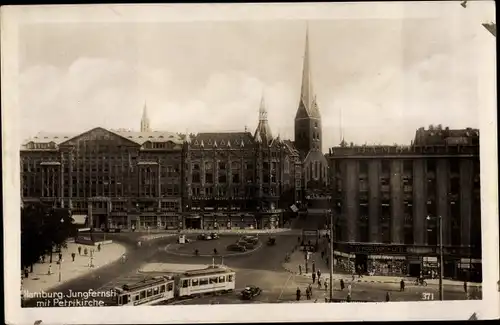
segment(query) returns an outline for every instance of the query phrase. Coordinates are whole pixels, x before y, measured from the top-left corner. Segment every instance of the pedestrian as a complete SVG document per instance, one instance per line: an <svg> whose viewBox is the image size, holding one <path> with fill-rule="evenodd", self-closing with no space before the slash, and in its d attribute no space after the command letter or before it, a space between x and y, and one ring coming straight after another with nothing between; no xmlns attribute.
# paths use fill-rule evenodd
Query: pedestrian
<svg viewBox="0 0 500 325"><path fill-rule="evenodd" d="M300 264L299 267L299 274L302 275L302 268Z"/></svg>
<svg viewBox="0 0 500 325"><path fill-rule="evenodd" d="M323 250L321 253L321 259L324 259L325 253Z"/></svg>
<svg viewBox="0 0 500 325"><path fill-rule="evenodd" d="M51 275L52 273L52 268L51 264L49 264L48 271L48 275Z"/></svg>
<svg viewBox="0 0 500 325"><path fill-rule="evenodd" d="M464 288L464 292L467 293L468 292L467 281L464 281L463 288Z"/></svg>
<svg viewBox="0 0 500 325"><path fill-rule="evenodd" d="M329 258L327 255L326 260L326 264L329 265Z"/></svg>
<svg viewBox="0 0 500 325"><path fill-rule="evenodd" d="M300 301L301 296L301 292L300 288L297 287L296 294L296 300L299 301Z"/></svg>
<svg viewBox="0 0 500 325"><path fill-rule="evenodd" d="M343 291L345 287L345 284L343 279L340 279L340 283L341 291Z"/></svg>
<svg viewBox="0 0 500 325"><path fill-rule="evenodd" d="M329 279L325 279L324 286L326 292L328 289L328 281L327 280Z"/></svg>
<svg viewBox="0 0 500 325"><path fill-rule="evenodd" d="M76 253L75 255L74 251L71 255L72 257L72 262L76 261L75 260Z"/></svg>
<svg viewBox="0 0 500 325"><path fill-rule="evenodd" d="M316 273L312 273L312 279L313 285L315 283L316 277Z"/></svg>
<svg viewBox="0 0 500 325"><path fill-rule="evenodd" d="M313 289L311 284L309 284L308 288L311 295L312 295L312 291Z"/></svg>
<svg viewBox="0 0 500 325"><path fill-rule="evenodd" d="M349 294L351 294L352 290L352 286L350 283L347 288Z"/></svg>
<svg viewBox="0 0 500 325"><path fill-rule="evenodd" d="M321 289L322 287L322 283L320 278L318 278L318 289Z"/></svg>
<svg viewBox="0 0 500 325"><path fill-rule="evenodd" d="M97 247L98 252L102 251L101 250L101 244L99 243Z"/></svg>
<svg viewBox="0 0 500 325"><path fill-rule="evenodd" d="M78 254L81 255L81 250L82 250L81 246L78 246Z"/></svg>
<svg viewBox="0 0 500 325"><path fill-rule="evenodd" d="M93 257L91 255L89 262L89 267L92 268L94 267L93 261Z"/></svg>
<svg viewBox="0 0 500 325"><path fill-rule="evenodd" d="M59 260L60 263L62 260L62 258L63 256L61 252L58 254Z"/></svg>
<svg viewBox="0 0 500 325"><path fill-rule="evenodd" d="M390 294L388 291L386 294L386 302L389 302L390 300Z"/></svg>
<svg viewBox="0 0 500 325"><path fill-rule="evenodd" d="M217 255L217 249L215 248L213 249L214 255Z"/></svg>
<svg viewBox="0 0 500 325"><path fill-rule="evenodd" d="M299 235L298 240L299 245L301 241L300 236Z"/></svg>
<svg viewBox="0 0 500 325"><path fill-rule="evenodd" d="M124 253L121 258L122 259L122 263L125 263L126 259L126 255Z"/></svg>
<svg viewBox="0 0 500 325"><path fill-rule="evenodd" d="M28 278L29 274L29 270L28 267L25 267L24 270L24 274L25 278Z"/></svg>
<svg viewBox="0 0 500 325"><path fill-rule="evenodd" d="M346 302L351 302L352 300L351 295L352 294L348 293L346 298Z"/></svg>
<svg viewBox="0 0 500 325"><path fill-rule="evenodd" d="M87 256L88 254L88 249L86 248L84 248L84 255Z"/></svg>
<svg viewBox="0 0 500 325"><path fill-rule="evenodd" d="M308 290L306 290L306 299L309 300L311 299L311 292Z"/></svg>
<svg viewBox="0 0 500 325"><path fill-rule="evenodd" d="M400 284L400 290L401 292L405 291L405 283L403 279L401 279Z"/></svg>
<svg viewBox="0 0 500 325"><path fill-rule="evenodd" d="M317 274L318 279L320 279L321 275L321 271L319 270L318 269Z"/></svg>
<svg viewBox="0 0 500 325"><path fill-rule="evenodd" d="M315 263L313 260L312 265L312 273L315 273L316 272L315 267Z"/></svg>

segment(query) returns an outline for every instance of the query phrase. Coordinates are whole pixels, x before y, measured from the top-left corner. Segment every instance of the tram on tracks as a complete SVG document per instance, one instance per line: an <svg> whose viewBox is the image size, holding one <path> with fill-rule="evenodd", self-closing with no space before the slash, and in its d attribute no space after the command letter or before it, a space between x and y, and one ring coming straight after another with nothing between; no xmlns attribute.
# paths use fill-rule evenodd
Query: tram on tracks
<svg viewBox="0 0 500 325"><path fill-rule="evenodd" d="M136 282L132 284L126 284L120 287L114 287L115 294L115 305L122 306L155 305L167 302L189 298L211 293L225 293L234 291L235 287L235 271L221 266L211 266L204 269L190 271L174 276L158 276Z"/></svg>

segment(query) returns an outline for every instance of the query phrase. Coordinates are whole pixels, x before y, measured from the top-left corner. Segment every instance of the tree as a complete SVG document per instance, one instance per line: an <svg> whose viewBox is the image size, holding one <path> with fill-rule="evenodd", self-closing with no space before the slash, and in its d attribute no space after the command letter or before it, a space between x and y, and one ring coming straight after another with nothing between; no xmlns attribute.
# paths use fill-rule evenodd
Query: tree
<svg viewBox="0 0 500 325"><path fill-rule="evenodd" d="M76 235L76 227L73 223L70 210L62 208L54 208L46 206L42 204L34 204L21 209L21 264L23 268L29 266L32 272L33 264L39 261L40 257L48 253L50 254L50 262L52 262L52 252L54 247L66 247L66 238Z"/></svg>

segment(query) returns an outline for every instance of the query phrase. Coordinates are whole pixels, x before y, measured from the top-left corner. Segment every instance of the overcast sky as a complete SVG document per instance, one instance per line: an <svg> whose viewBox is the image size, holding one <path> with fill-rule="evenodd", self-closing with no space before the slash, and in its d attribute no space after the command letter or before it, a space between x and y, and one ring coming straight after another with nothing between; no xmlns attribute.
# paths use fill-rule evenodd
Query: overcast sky
<svg viewBox="0 0 500 325"><path fill-rule="evenodd" d="M306 20L287 20L126 23L128 22L58 23L28 24L19 29L19 66L20 80L19 97L22 139L42 131L82 132L94 127L139 129L143 106L146 101L153 129L179 132L228 131L243 131L246 125L253 132L257 124L260 97L264 94L268 110L269 122L273 133L293 140L294 118L299 100L306 27ZM478 24L478 28L470 28L463 18L471 13L494 15L490 8L474 2L466 11L456 1L436 5L436 15L429 19L343 19L320 20L308 19L313 86L322 116L324 150L338 143L342 128L345 139L357 143L409 143L418 127L439 124L453 128L479 127L477 54L479 34L489 33Z"/></svg>

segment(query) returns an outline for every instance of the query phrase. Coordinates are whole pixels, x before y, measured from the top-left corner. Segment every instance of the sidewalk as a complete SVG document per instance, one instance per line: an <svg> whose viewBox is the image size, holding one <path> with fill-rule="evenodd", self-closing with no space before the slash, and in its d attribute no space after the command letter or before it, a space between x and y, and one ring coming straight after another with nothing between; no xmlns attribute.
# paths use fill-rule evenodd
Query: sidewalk
<svg viewBox="0 0 500 325"><path fill-rule="evenodd" d="M200 229L176 230L154 229L149 230L137 229L134 232L142 234L148 234L148 236L152 236L154 234L192 234L211 233L211 232L223 234L269 234L296 234L300 235L302 232L301 230L286 228L279 228L275 229L221 229L217 230L211 229ZM124 229L120 232L125 233L133 232L128 229Z"/></svg>
<svg viewBox="0 0 500 325"><path fill-rule="evenodd" d="M126 251L125 247L119 244L113 243L100 246L102 251L98 252L96 246L89 246L73 243L68 243L67 248L62 251L63 257L63 261L60 267L57 263L59 258L57 253L53 254L52 262L50 265L48 256L45 260L45 263L38 263L33 266L33 272L29 274L29 278L24 278L24 273L22 276L22 287L24 291L35 292L47 291L73 279L91 272L97 268L101 267L115 261L121 257ZM93 260L94 268L89 267L90 257L83 254L85 248L94 250ZM82 247L82 255L78 255L78 246ZM76 255L73 263L71 255L74 251ZM49 264L51 267L52 274L48 275ZM61 282L59 282L59 273L61 276Z"/></svg>
<svg viewBox="0 0 500 325"><path fill-rule="evenodd" d="M311 278L312 263L315 262L315 271L319 270L323 275L328 276L330 271L326 261L322 260L319 252L311 253L308 263L308 273L305 273L305 253L302 251L296 251L290 255L290 261L282 264L286 271L295 274L299 274L299 264L302 269L302 276ZM412 283L416 279L411 277L391 276L366 276L359 278L356 274L354 282L373 283L384 283L399 284L402 278L404 279L407 285ZM343 279L347 283L352 281L352 275L346 274L333 273L333 279L337 280ZM464 282L455 280L443 279L443 285L450 285L463 286ZM430 285L439 285L439 279L426 279L426 282ZM468 287L482 287L481 283L468 282Z"/></svg>

